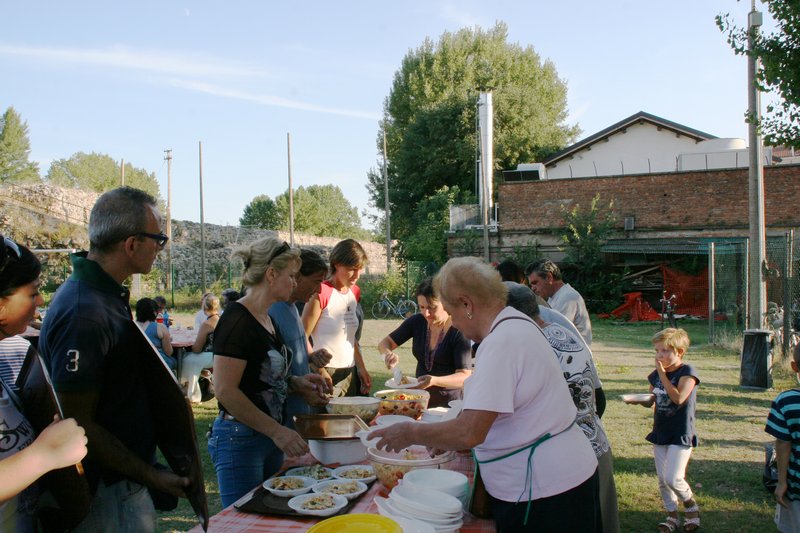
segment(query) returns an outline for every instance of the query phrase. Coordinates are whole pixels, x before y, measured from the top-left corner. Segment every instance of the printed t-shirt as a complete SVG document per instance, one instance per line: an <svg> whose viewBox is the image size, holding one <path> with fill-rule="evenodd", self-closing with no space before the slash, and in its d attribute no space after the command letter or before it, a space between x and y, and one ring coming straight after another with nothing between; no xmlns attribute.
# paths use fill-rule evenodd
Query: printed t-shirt
<svg viewBox="0 0 800 533"><path fill-rule="evenodd" d="M597 466L597 460L590 444L579 427L573 424L577 412L563 379L560 368L549 344L540 329L523 314L507 306L495 319L492 326L497 328L481 342L477 352L474 372L465 382L463 409L491 411L498 414L484 441L474 449L480 462L501 456L530 444L546 433L555 434L570 428L539 445L532 458L532 499L538 499L558 494L577 486L592 476ZM527 450L504 459L480 465L482 477L489 493L496 498L508 502L527 501L529 488L526 479L529 452ZM517 317L500 323L505 317Z"/></svg>
<svg viewBox="0 0 800 533"><path fill-rule="evenodd" d="M281 339L270 334L258 321L245 306L234 301L220 318L215 333L213 354L244 360L246 365L240 381L239 388L256 407L280 423L283 419L283 409L287 394L287 378L289 370L289 358L288 351ZM220 402L220 409L226 409Z"/></svg>
<svg viewBox="0 0 800 533"><path fill-rule="evenodd" d="M666 374L669 380L676 388L682 377L689 376L695 380L696 384L691 393L683 405L679 406L670 399L662 384L657 371L653 371L648 377L648 381L652 385L655 396L655 406L653 430L647 435L646 440L656 445L679 445L696 447L698 442L695 425L696 395L700 380L693 367L687 364L683 364L677 369Z"/></svg>
<svg viewBox="0 0 800 533"><path fill-rule="evenodd" d="M21 369L30 346L30 342L18 335L0 340L0 377L13 391L17 392L16 381L17 377Z"/></svg>

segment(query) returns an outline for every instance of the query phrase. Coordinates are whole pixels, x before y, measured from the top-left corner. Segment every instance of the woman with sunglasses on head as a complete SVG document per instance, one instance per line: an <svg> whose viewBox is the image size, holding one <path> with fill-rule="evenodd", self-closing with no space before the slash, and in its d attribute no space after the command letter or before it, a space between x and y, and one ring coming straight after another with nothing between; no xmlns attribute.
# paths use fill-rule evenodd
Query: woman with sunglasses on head
<svg viewBox="0 0 800 533"><path fill-rule="evenodd" d="M0 531L36 531L35 508L38 492L31 484L48 471L76 464L87 454L85 431L72 419L52 422L34 441L33 429L25 417L13 383L22 361L16 361L0 374L0 426L5 426L3 444L0 450ZM21 350L28 350L29 344L19 337L33 317L37 306L44 304L39 292L39 276L41 268L39 261L27 248L18 245L6 237L0 236L1 247L0 252L0 365L4 365L14 358L18 358Z"/></svg>
<svg viewBox="0 0 800 533"><path fill-rule="evenodd" d="M319 370L323 377L331 379L335 397L368 394L371 387L371 378L366 368L356 336L359 323L357 309L360 298L360 289L356 284L368 259L363 247L354 239L348 239L338 242L329 254L330 278L322 283L320 290L304 307L302 317L306 335L310 337L315 350L326 349L333 356L327 367Z"/></svg>
<svg viewBox="0 0 800 533"><path fill-rule="evenodd" d="M235 251L232 257L242 259L244 263L243 283L247 288L246 295L232 304L220 318L215 331L213 344L215 389L220 408L220 412L213 425L208 447L217 475L223 508L227 507L280 469L285 457L297 457L309 452L308 445L298 433L282 425L284 404L290 392L324 399L326 383L318 373L292 377L290 370L290 354L268 315L270 306L277 301L289 301L296 284L295 277L301 264L299 251L274 238L264 238Z"/></svg>

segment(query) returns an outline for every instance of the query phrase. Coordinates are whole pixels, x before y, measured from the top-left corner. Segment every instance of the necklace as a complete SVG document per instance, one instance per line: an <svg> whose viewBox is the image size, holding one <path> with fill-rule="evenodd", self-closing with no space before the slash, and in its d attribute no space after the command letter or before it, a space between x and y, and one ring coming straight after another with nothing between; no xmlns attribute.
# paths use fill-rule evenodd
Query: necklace
<svg viewBox="0 0 800 533"><path fill-rule="evenodd" d="M439 332L435 345L431 348L430 344L431 334L431 326L426 327L425 346L425 365L428 372L432 369L435 353L438 349L444 338L446 329L444 326Z"/></svg>

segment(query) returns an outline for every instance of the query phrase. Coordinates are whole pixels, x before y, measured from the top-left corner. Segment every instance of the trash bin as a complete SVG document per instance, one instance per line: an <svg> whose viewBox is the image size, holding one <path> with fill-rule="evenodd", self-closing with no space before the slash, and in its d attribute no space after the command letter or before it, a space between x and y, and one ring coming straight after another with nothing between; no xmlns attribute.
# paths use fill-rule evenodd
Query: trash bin
<svg viewBox="0 0 800 533"><path fill-rule="evenodd" d="M740 386L748 388L765 389L772 387L772 378L771 374L772 358L770 346L770 339L771 331L764 329L749 329L744 331L744 338L741 359Z"/></svg>

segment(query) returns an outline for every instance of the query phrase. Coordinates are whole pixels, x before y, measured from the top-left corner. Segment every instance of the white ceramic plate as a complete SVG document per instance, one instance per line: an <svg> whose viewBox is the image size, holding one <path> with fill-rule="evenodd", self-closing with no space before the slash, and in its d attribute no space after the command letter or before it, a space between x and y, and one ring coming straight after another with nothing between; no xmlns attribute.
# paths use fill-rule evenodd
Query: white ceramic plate
<svg viewBox="0 0 800 533"><path fill-rule="evenodd" d="M312 493L310 494L305 494L293 497L288 502L288 506L292 509L301 514L316 516L330 516L336 513L346 506L348 501L344 496L329 494L322 494ZM324 498L328 496L333 500L333 506L325 509L307 509L302 506L310 500L316 498Z"/></svg>
<svg viewBox="0 0 800 533"><path fill-rule="evenodd" d="M335 478L340 479L356 480L366 484L375 480L376 476L374 469L371 465L349 465L341 466L333 470L333 474ZM365 477L350 477L346 476L346 473L352 470L356 470L369 472L369 475Z"/></svg>
<svg viewBox="0 0 800 533"><path fill-rule="evenodd" d="M385 386L391 389L404 389L415 388L419 385L419 381L417 378L409 376L405 376L409 382L405 384L397 383L395 379L391 378L385 382Z"/></svg>
<svg viewBox="0 0 800 533"><path fill-rule="evenodd" d="M655 398L655 395L651 393L644 393L642 394L625 394L621 395L622 400L627 403L648 403Z"/></svg>
<svg viewBox="0 0 800 533"><path fill-rule="evenodd" d="M401 415L394 415L389 414L385 415L382 415L377 418L375 422L376 426L385 427L398 423L410 422L414 422L415 420L407 416Z"/></svg>
<svg viewBox="0 0 800 533"><path fill-rule="evenodd" d="M431 511L430 508L422 508L413 501L403 497L390 494L389 499L390 504L397 510L401 511L412 518L428 521L436 527L448 527L452 524L461 520L463 513L455 514L447 514Z"/></svg>
<svg viewBox="0 0 800 533"><path fill-rule="evenodd" d="M445 469L417 469L406 473L403 478L402 484L407 486L425 488L440 491L460 499L469 491L469 482L467 477L463 473Z"/></svg>
<svg viewBox="0 0 800 533"><path fill-rule="evenodd" d="M315 482L325 481L333 478L333 469L319 465L309 466L295 467L287 470L285 475L289 475L309 477L315 480ZM311 468L315 468L318 473L317 475L312 475ZM323 478L323 473L327 474Z"/></svg>
<svg viewBox="0 0 800 533"><path fill-rule="evenodd" d="M427 523L431 524L434 528L449 528L460 527L463 523L462 518L446 519L438 519L422 518L415 512L408 512L398 506L396 501L391 498L382 498L377 496L374 500L378 508L380 514L391 518L394 517L407 518L417 520L423 520Z"/></svg>
<svg viewBox="0 0 800 533"><path fill-rule="evenodd" d="M313 485L318 484L317 480L311 478L299 476L282 476L268 479L262 484L265 489L278 496L285 497L291 497L306 493L310 491ZM287 479L295 479L303 482L303 487L296 489L282 489L274 488L274 484Z"/></svg>
<svg viewBox="0 0 800 533"><path fill-rule="evenodd" d="M335 494L344 496L346 499L351 500L366 492L367 488L366 484L360 481L339 479L334 479L315 484L312 488L312 492L319 493ZM352 492L340 493L329 492L328 489L335 485L342 486L352 484L354 485L354 489Z"/></svg>

